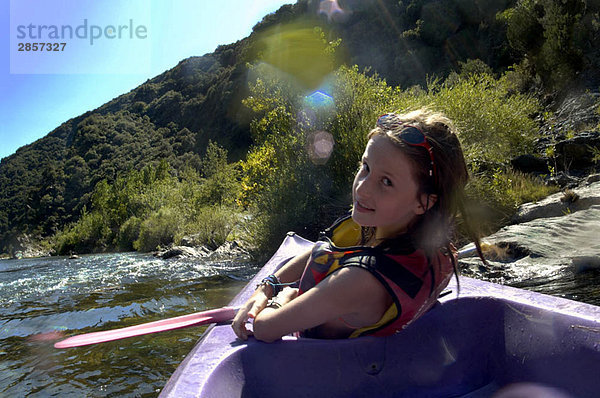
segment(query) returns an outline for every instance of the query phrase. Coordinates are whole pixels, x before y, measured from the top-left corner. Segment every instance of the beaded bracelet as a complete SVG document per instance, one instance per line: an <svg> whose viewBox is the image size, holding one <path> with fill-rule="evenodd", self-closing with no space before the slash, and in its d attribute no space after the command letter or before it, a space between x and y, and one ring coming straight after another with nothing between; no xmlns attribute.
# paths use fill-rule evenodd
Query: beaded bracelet
<svg viewBox="0 0 600 398"><path fill-rule="evenodd" d="M281 290L281 285L282 285L278 277L273 274L271 274L263 279L260 284L257 285L256 289L264 285L270 285L272 288L273 292L272 296L275 297Z"/></svg>
<svg viewBox="0 0 600 398"><path fill-rule="evenodd" d="M256 289L264 285L270 285L272 288L273 292L272 297L274 297L286 286L292 286L296 285L296 282L286 283L281 283L281 282L277 276L273 274L271 274L263 279L256 287Z"/></svg>

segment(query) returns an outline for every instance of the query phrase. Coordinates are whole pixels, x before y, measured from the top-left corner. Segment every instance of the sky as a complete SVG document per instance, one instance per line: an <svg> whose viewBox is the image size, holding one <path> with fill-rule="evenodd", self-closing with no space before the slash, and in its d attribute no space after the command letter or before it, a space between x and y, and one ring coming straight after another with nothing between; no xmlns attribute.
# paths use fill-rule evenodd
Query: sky
<svg viewBox="0 0 600 398"><path fill-rule="evenodd" d="M0 0L0 24L2 31L0 38L0 159L8 156L22 146L29 144L46 135L62 123L87 111L94 109L175 66L183 59L212 52L218 45L232 43L249 35L253 26L266 15L277 10L282 4L292 4L296 1L268 0ZM33 43L50 43L62 43L44 47L33 52Z"/></svg>

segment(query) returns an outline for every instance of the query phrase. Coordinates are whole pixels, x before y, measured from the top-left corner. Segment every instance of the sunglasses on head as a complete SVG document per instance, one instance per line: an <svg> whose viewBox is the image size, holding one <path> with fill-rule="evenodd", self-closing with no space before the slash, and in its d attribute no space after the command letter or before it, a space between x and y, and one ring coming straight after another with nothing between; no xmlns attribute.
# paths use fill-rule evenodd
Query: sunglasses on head
<svg viewBox="0 0 600 398"><path fill-rule="evenodd" d="M423 147L428 151L430 159L430 163L429 176L435 179L436 175L436 170L433 152L433 149L427 140L427 138L424 134L418 127L405 123L398 119L397 115L393 114L385 114L378 117L376 125L385 131L392 131L396 137L406 144L412 146Z"/></svg>

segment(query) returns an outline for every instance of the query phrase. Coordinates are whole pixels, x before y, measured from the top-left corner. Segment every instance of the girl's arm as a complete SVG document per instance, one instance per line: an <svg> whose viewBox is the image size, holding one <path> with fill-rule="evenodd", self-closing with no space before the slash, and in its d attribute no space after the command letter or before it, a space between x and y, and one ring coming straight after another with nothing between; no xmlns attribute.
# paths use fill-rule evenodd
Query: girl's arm
<svg viewBox="0 0 600 398"><path fill-rule="evenodd" d="M254 318L265 308L268 301L273 295L272 287L268 285L261 285L238 311L232 323L232 327L236 335L244 341L253 333L246 328L246 323L249 318ZM275 274L279 279L283 283L293 282L300 279L301 277L311 252L309 249L308 251L295 257L289 261L279 270Z"/></svg>
<svg viewBox="0 0 600 398"><path fill-rule="evenodd" d="M295 292L287 289L276 298L282 304L281 308L268 307L258 314L254 322L254 335L257 339L268 342L274 341L289 333L314 327L339 318L358 320L358 327L376 323L383 315L387 307L389 295L381 283L369 272L354 266L337 271L299 297L295 298Z"/></svg>
<svg viewBox="0 0 600 398"><path fill-rule="evenodd" d="M293 258L285 264L282 268L278 270L275 274L282 283L286 283L298 281L301 278L309 258L312 251L312 248L304 253ZM270 285L268 289L271 289Z"/></svg>

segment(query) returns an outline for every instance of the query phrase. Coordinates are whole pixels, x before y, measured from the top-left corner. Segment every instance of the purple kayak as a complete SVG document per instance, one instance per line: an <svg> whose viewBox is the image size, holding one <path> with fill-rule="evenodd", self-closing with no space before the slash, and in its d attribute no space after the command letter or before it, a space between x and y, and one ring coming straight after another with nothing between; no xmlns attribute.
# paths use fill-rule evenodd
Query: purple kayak
<svg viewBox="0 0 600 398"><path fill-rule="evenodd" d="M323 340L287 337L270 345L250 338L247 342L237 340L229 324L212 325L174 373L161 393L161 397L457 397L489 397L506 385L524 382L561 390L574 397L597 397L600 393L600 307L468 278L462 277L459 297L453 284L448 287L453 291L440 299L438 304L404 331L389 337L364 337L346 340ZM296 235L289 234L277 252L255 277L229 304L238 307L252 294L257 283L296 254L305 250L312 243Z"/></svg>

